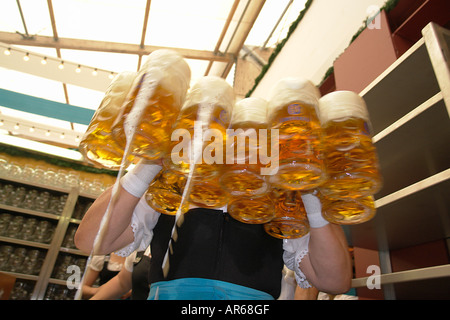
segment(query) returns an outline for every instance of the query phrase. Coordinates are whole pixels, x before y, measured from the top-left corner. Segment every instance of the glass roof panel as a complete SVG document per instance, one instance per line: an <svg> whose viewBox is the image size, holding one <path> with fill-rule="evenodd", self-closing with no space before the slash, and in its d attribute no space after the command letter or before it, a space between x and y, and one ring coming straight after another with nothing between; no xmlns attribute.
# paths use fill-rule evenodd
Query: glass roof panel
<svg viewBox="0 0 450 320"><path fill-rule="evenodd" d="M64 103L66 103L62 84L56 81L47 79L33 75L0 67L0 88L36 97L54 101Z"/></svg>
<svg viewBox="0 0 450 320"><path fill-rule="evenodd" d="M5 32L16 33L54 37L48 5L52 4L58 37L77 41L92 40L140 45L147 0L18 0L1 0L0 21L0 31ZM149 16L145 37L145 45L212 51L216 46L235 0L151 0ZM14 67L21 72L0 67L0 88L55 101L95 110L103 98L105 92L89 89L100 82L100 72L96 79L91 77L82 83L68 84L72 78L70 71L64 79L61 72L57 77L60 81L50 80L42 72L42 76L32 75L31 64L24 69L20 63L21 57ZM261 46L267 39L288 4L289 8L266 47L273 46L285 37L291 23L303 8L306 0L267 0L245 43L247 45ZM117 72L138 70L138 54L124 54L79 50L60 49L61 59L66 61L64 71L75 70L76 63L85 66ZM54 119L50 121L44 118L0 107L0 111L25 120L41 122L43 126L60 126L68 130L83 132L86 126ZM185 59L192 71L191 84L204 76L210 62L205 60ZM228 42L232 35L247 1L241 1L221 46L221 51L229 46ZM16 46L37 54L36 60L41 55L57 59L57 49L44 47ZM227 77L227 81L232 85L234 80L234 65ZM226 66L225 62L214 62L212 70L224 70L216 66ZM25 21L24 27L17 3L20 3ZM66 87L67 101L64 89ZM86 88L79 87L86 84ZM66 80L66 85L61 84Z"/></svg>
<svg viewBox="0 0 450 320"><path fill-rule="evenodd" d="M46 0L21 0L17 2L21 3L20 4L25 22L25 25L30 36L37 35L53 36L53 33L48 6ZM26 33L23 25L18 31L24 34ZM17 3L16 5L16 11L19 11ZM21 18L19 21L22 22Z"/></svg>
<svg viewBox="0 0 450 320"><path fill-rule="evenodd" d="M18 31L24 34L24 30L20 15L20 13L18 9L16 0L4 0L1 2L0 19L0 31L14 32Z"/></svg>
<svg viewBox="0 0 450 320"><path fill-rule="evenodd" d="M105 41L140 44L146 1L142 0L125 1L121 0L52 0L58 34L59 37Z"/></svg>
<svg viewBox="0 0 450 320"><path fill-rule="evenodd" d="M260 13L249 35L246 40L245 44L251 46L262 46L267 41L266 47L271 47L275 46L286 37L287 33L292 22L296 20L303 9L307 0L295 0L291 2L290 0L266 0L265 4ZM276 26L279 19L285 10L286 10L285 14L279 22L277 28ZM268 41L268 38L273 30L272 35Z"/></svg>
<svg viewBox="0 0 450 320"><path fill-rule="evenodd" d="M174 47L213 51L227 18L229 12L233 4L234 0L211 1L209 0L193 0L191 1L179 0L168 1L164 0L152 0L151 5L147 30L145 44L150 45Z"/></svg>

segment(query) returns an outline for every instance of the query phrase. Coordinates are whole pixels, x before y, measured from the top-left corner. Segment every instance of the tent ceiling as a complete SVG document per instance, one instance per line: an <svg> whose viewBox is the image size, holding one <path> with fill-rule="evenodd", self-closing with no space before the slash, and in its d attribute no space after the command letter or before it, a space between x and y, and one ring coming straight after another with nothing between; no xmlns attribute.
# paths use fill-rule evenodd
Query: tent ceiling
<svg viewBox="0 0 450 320"><path fill-rule="evenodd" d="M2 0L0 15L0 89L74 106L96 110L113 75L123 71L139 69L143 58L154 50L161 48L171 48L184 56L192 70L192 82L205 75L215 75L223 77L233 85L233 70L236 60L244 46L249 47L274 46L285 37L291 22L296 19L300 11L304 8L305 0L138 0ZM80 136L86 130L87 125L30 113L3 106L0 102L2 133L76 148ZM62 141L61 136L74 138ZM28 55L29 60L25 62L23 58Z"/></svg>

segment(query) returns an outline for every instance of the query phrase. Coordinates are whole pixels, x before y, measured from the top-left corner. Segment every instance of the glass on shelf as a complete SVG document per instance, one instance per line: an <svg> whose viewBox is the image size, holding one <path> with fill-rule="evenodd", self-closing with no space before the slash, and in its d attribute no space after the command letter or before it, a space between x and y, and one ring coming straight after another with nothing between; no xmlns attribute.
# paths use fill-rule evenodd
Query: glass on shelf
<svg viewBox="0 0 450 320"><path fill-rule="evenodd" d="M17 279L14 286L9 298L11 300L28 300L30 299L34 289L35 283L34 281L19 279Z"/></svg>
<svg viewBox="0 0 450 320"><path fill-rule="evenodd" d="M12 161L10 164L8 172L8 176L14 179L20 179L22 174L22 167L20 163L16 161Z"/></svg>
<svg viewBox="0 0 450 320"><path fill-rule="evenodd" d="M11 214L7 213L1 213L0 216L0 236L6 236L7 231L9 227L10 223L13 218L13 217Z"/></svg>
<svg viewBox="0 0 450 320"><path fill-rule="evenodd" d="M8 267L9 259L11 258L12 254L14 251L14 247L10 245L1 245L0 248L0 271L7 271Z"/></svg>
<svg viewBox="0 0 450 320"><path fill-rule="evenodd" d="M9 171L9 168L10 164L7 158L5 157L0 157L0 175L4 176L8 175Z"/></svg>
<svg viewBox="0 0 450 320"><path fill-rule="evenodd" d="M24 165L23 170L21 176L23 180L28 181L33 181L34 177L35 168L30 164L25 164L25 167Z"/></svg>
<svg viewBox="0 0 450 320"><path fill-rule="evenodd" d="M67 179L68 171L62 169L58 169L55 175L54 185L60 187L66 187L67 185Z"/></svg>
<svg viewBox="0 0 450 320"><path fill-rule="evenodd" d="M78 172L74 171L70 171L67 173L66 180L66 186L71 187L78 187L79 185L80 175Z"/></svg>
<svg viewBox="0 0 450 320"><path fill-rule="evenodd" d="M35 167L34 172L33 178L32 181L38 183L42 184L44 180L44 177L46 170L45 166L39 165Z"/></svg>
<svg viewBox="0 0 450 320"><path fill-rule="evenodd" d="M56 172L53 170L49 168L48 167L44 173L43 180L44 184L49 185L51 186L56 185Z"/></svg>
<svg viewBox="0 0 450 320"><path fill-rule="evenodd" d="M63 241L62 246L67 248L76 249L76 247L74 243L74 237L77 230L77 226L73 225L70 225L68 229L65 236Z"/></svg>

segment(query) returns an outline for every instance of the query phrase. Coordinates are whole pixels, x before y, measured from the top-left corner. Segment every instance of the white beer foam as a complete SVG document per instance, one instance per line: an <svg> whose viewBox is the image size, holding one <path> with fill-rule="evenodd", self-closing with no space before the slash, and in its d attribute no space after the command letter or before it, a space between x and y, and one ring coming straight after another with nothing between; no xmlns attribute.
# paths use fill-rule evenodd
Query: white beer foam
<svg viewBox="0 0 450 320"><path fill-rule="evenodd" d="M297 77L289 77L280 80L273 86L269 94L268 114L270 115L282 108L293 102L303 102L315 106L317 103L321 95L319 89L309 80Z"/></svg>
<svg viewBox="0 0 450 320"><path fill-rule="evenodd" d="M323 125L332 120L338 120L353 117L362 119L369 122L369 115L366 104L363 98L355 92L349 91L336 91L323 96L319 101L319 117L322 125Z"/></svg>
<svg viewBox="0 0 450 320"><path fill-rule="evenodd" d="M265 99L261 98L253 97L248 97L250 98L245 98L235 104L231 121L231 124L245 122L250 122L263 124L267 124L267 113L268 103Z"/></svg>
<svg viewBox="0 0 450 320"><path fill-rule="evenodd" d="M194 105L209 104L219 106L221 107L231 115L234 106L235 96L233 88L222 78L215 76L206 76L201 78L192 86L185 103L182 108L182 110Z"/></svg>
<svg viewBox="0 0 450 320"><path fill-rule="evenodd" d="M101 121L101 115L102 111L107 110L108 112L107 117L109 118L111 115L109 110L115 109L118 112L125 100L138 73L129 71L125 71L118 74L112 81L106 90L105 95L95 113L93 119L98 117L97 120Z"/></svg>
<svg viewBox="0 0 450 320"><path fill-rule="evenodd" d="M184 102L186 97L186 93L190 85L191 75L191 71L188 64L186 62L179 54L172 50L166 49L160 49L151 53L147 58L143 65L141 66L136 84L138 84L140 77L152 69L157 68L164 73L158 84L173 94L176 103L181 106Z"/></svg>

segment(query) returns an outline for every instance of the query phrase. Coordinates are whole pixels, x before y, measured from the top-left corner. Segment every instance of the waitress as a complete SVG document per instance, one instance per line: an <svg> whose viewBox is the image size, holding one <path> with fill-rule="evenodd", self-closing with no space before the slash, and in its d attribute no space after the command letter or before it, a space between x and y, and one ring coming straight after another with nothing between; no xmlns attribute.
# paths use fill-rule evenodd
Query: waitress
<svg viewBox="0 0 450 320"><path fill-rule="evenodd" d="M92 297L99 289L99 287L106 283L118 274L122 268L125 262L126 258L112 253L108 255L99 255L93 256L88 268L86 272L85 279L82 292L83 292L83 299L88 299Z"/></svg>

